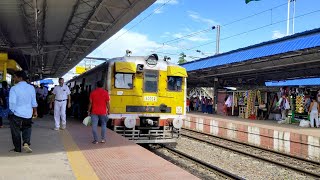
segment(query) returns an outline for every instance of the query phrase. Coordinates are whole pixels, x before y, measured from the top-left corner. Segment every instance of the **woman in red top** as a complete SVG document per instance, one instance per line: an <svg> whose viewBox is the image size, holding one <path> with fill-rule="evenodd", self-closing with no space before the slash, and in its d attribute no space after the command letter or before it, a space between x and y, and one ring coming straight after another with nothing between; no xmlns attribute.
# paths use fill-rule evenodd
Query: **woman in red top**
<svg viewBox="0 0 320 180"><path fill-rule="evenodd" d="M97 128L99 119L101 122L101 143L105 143L106 129L106 124L108 120L109 108L110 110L109 100L110 100L108 92L102 88L104 84L100 81L98 81L97 84L97 88L93 91L91 92L90 97L90 101L88 111L88 115L91 115L92 125L92 131L94 139L93 144L97 144L98 142Z"/></svg>

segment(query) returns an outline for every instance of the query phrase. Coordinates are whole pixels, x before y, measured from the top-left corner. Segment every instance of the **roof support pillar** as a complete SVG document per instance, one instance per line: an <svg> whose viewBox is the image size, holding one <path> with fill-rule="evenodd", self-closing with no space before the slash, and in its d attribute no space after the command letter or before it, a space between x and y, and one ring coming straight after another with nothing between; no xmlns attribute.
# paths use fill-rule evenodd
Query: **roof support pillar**
<svg viewBox="0 0 320 180"><path fill-rule="evenodd" d="M218 78L214 78L214 82L212 83L214 83L213 92L213 107L214 105L213 110L214 111L212 112L217 113L217 104L218 100L217 102L218 94L218 85L219 81L218 83Z"/></svg>

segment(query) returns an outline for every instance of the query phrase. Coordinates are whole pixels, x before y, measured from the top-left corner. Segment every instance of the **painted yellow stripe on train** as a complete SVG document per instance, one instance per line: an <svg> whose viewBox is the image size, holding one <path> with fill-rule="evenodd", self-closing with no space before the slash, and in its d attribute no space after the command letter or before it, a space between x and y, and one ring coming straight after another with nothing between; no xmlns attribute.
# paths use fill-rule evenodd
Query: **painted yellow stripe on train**
<svg viewBox="0 0 320 180"><path fill-rule="evenodd" d="M67 152L67 156L72 169L75 176L78 180L89 180L87 179L94 180L98 180L99 178L98 177L91 166L88 161L80 150L79 148L74 141L70 134L67 130L65 130L60 132L60 135L66 151Z"/></svg>

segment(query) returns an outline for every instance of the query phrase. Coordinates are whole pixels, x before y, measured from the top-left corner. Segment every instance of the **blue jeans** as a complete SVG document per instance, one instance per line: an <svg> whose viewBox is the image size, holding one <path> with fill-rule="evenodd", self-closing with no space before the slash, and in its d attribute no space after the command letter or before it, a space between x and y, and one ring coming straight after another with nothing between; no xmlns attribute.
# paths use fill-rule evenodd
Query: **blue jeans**
<svg viewBox="0 0 320 180"><path fill-rule="evenodd" d="M202 104L201 108L203 113L206 113L207 112L207 108L205 104Z"/></svg>
<svg viewBox="0 0 320 180"><path fill-rule="evenodd" d="M95 141L98 141L98 137L97 128L99 120L101 121L101 138L103 141L106 137L106 126L108 119L109 118L105 115L99 115L91 114L92 125L92 129L93 137Z"/></svg>

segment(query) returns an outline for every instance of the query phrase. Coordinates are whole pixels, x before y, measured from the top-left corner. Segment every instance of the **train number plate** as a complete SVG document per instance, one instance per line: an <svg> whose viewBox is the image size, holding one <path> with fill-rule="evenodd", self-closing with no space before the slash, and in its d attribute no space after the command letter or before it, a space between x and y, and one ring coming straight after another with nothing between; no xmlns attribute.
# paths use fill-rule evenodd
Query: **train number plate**
<svg viewBox="0 0 320 180"><path fill-rule="evenodd" d="M144 101L151 102L156 102L157 101L157 97L155 96L144 96Z"/></svg>

